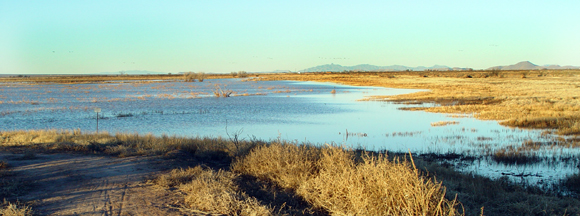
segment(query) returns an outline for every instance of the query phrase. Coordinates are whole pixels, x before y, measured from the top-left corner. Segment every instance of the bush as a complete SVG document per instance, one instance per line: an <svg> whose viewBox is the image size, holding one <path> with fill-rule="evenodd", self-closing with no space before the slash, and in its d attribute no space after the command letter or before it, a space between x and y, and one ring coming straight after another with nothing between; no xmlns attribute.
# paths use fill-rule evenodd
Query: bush
<svg viewBox="0 0 580 216"><path fill-rule="evenodd" d="M237 161L232 167L233 171L254 176L258 178L276 183L280 187L294 190L315 208L321 208L334 215L458 215L455 200L450 201L444 198L446 189L439 183L421 176L411 161L389 161L384 155L374 156L364 154L358 159L353 152L338 147L328 146L321 148L305 146L274 144L267 147L258 147L245 157Z"/></svg>

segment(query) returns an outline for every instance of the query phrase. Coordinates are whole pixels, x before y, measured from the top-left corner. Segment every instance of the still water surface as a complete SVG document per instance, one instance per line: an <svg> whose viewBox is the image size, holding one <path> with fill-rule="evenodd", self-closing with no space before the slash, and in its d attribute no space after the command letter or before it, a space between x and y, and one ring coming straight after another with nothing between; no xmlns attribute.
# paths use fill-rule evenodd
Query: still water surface
<svg viewBox="0 0 580 216"><path fill-rule="evenodd" d="M405 94L423 90L418 90L349 86L327 83L284 81L243 81L239 79L219 79L202 82L118 82L94 84L56 84L32 85L23 83L15 84L0 84L0 130L59 129L79 129L86 131L96 131L96 117L95 108L100 108L99 131L163 135L226 137L235 133L246 139L254 137L264 140L281 139L300 143L304 142L319 144L329 143L371 150L382 150L421 153L458 153L472 155L487 154L508 145L518 145L527 140L543 141L552 138L541 135L541 131L513 129L501 126L495 121L482 121L466 116L459 118L443 114L398 110L405 105L382 102L359 100L369 96ZM465 171L498 177L522 169L522 173L534 174L529 181L535 182L550 178L559 179L578 170L574 165L557 163L543 166L503 166L485 160L459 167ZM221 89L235 91L232 98L215 97L212 92ZM545 150L542 154L550 156L558 154L577 154L577 150ZM455 123L443 126L432 126L433 122L449 121Z"/></svg>

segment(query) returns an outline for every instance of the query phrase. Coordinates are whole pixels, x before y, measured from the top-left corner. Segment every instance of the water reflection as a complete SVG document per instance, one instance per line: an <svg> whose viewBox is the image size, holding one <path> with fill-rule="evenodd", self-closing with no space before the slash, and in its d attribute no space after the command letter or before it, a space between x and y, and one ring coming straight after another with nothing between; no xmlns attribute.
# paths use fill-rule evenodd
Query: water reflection
<svg viewBox="0 0 580 216"><path fill-rule="evenodd" d="M230 131L242 131L241 138L255 137L266 140L280 139L297 142L307 142L319 144L330 143L369 150L445 154L453 153L479 157L476 161L466 165L456 162L459 169L495 177L508 176L518 179L521 172L534 181L539 182L550 177L557 179L578 170L572 163L537 163L525 166L507 165L490 160L490 155L507 146L520 146L527 141L552 142L554 138L543 134L538 130L528 130L512 129L501 126L495 121L481 121L464 115L456 116L418 111L403 111L398 109L407 105L370 101L356 101L367 96L405 94L422 90L346 86L329 83L283 81L244 81L240 79L221 79L202 82L140 82L88 84L48 84L44 85L18 84L0 84L0 130L58 129L80 129L84 131L96 131L94 108L101 108L99 127L100 131L136 133L160 135L203 136L226 136L226 126ZM538 150L540 156L553 158L566 155L570 158L577 158L578 151L574 149L547 148ZM233 92L231 98L215 97L213 93L217 87Z"/></svg>

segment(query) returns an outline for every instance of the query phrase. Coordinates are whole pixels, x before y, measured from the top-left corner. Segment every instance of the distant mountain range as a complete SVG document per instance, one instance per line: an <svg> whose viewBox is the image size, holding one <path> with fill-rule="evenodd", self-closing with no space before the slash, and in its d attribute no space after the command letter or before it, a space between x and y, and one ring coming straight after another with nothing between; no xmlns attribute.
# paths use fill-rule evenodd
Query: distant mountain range
<svg viewBox="0 0 580 216"><path fill-rule="evenodd" d="M501 66L497 66L488 68L487 70L531 70L552 69L580 69L580 67L576 66L570 66L550 65L546 65L542 66L536 65L528 61L523 61L513 65Z"/></svg>
<svg viewBox="0 0 580 216"><path fill-rule="evenodd" d="M436 70L442 71L453 70L469 70L469 68L450 67L442 65L435 65L431 67L417 66L419 67L412 67L400 65L382 66L371 65L367 64L363 64L352 66L344 66L336 64L327 64L325 65L321 65L301 70L301 72L323 72L328 71L332 72L351 71L404 71L408 70L413 71Z"/></svg>
<svg viewBox="0 0 580 216"><path fill-rule="evenodd" d="M326 64L304 69L299 72L331 72L354 71L407 71L405 70L414 71L423 71L427 70L438 71L447 71L451 70L458 71L462 71L473 70L470 68L451 67L442 65L436 65L429 67L420 66L416 67L412 67L400 65L382 66L371 65L367 64L363 64L352 66L344 66L336 64ZM487 70L491 70L495 69L500 70L528 70L551 69L580 69L580 67L576 66L545 65L543 66L536 65L528 61L523 61L513 65L503 66L497 66L488 68Z"/></svg>
<svg viewBox="0 0 580 216"><path fill-rule="evenodd" d="M149 74L153 75L162 74L169 74L165 72L158 72L142 70L128 70L126 71L108 72L102 72L99 74L114 75L145 75Z"/></svg>

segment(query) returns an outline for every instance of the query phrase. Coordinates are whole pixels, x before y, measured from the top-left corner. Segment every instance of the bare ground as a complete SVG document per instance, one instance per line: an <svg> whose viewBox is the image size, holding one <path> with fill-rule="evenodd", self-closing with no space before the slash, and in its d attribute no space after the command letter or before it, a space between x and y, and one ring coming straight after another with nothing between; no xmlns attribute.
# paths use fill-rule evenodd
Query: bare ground
<svg viewBox="0 0 580 216"><path fill-rule="evenodd" d="M27 202L31 205L36 214L45 215L184 215L176 208L182 200L176 197L175 192L157 187L146 181L166 168L163 160L146 157L139 157L117 158L106 156L98 156L67 154L39 154L27 157L20 154L0 153L0 161L5 161L9 163L14 175L9 176L17 182L28 182L20 187L25 191L12 198Z"/></svg>

